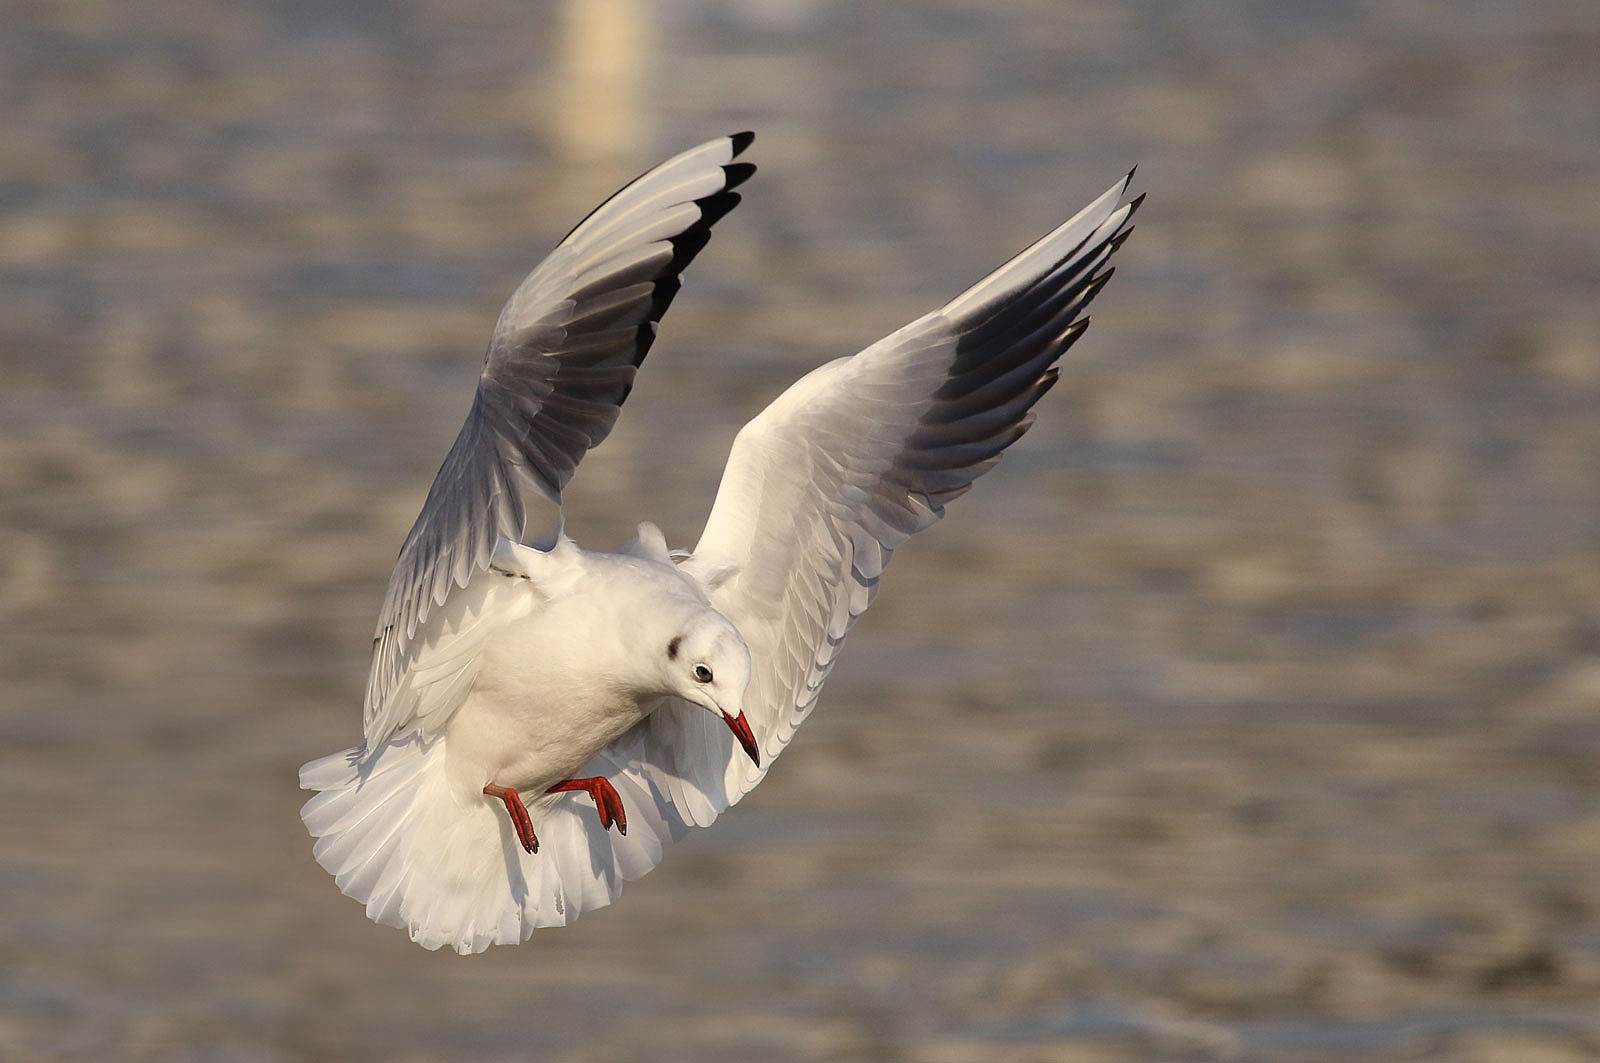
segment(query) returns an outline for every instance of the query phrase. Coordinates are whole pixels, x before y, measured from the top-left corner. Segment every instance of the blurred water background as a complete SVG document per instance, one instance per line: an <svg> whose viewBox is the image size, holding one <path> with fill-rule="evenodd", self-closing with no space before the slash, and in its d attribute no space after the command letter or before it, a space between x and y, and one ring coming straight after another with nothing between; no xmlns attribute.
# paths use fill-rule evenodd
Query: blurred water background
<svg viewBox="0 0 1600 1063"><path fill-rule="evenodd" d="M0 1059L29 1060L1084 1061L1580 1060L1600 1057L1600 8L1593 0L1131 0L661 0L292 0L270 3L0 1ZM1138 164L1149 204L1035 429L942 525L902 551L809 723L760 790L602 913L475 960L427 953L366 919L314 863L298 817L297 765L355 741L371 627L394 553L461 419L498 304L556 239L615 186L675 150L745 127L762 170L691 272L616 433L584 463L571 495L572 532L590 547L620 543L642 517L692 545L734 430L788 381L940 304Z"/></svg>

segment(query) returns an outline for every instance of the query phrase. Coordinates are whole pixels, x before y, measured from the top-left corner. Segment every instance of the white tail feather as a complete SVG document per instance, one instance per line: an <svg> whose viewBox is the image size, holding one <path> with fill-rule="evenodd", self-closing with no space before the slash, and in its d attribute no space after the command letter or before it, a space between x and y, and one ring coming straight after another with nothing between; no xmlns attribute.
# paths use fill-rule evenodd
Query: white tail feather
<svg viewBox="0 0 1600 1063"><path fill-rule="evenodd" d="M668 792L704 805L708 800L693 785L682 782L665 763L644 766L644 728L639 728L585 765L581 774L610 777L628 813L629 834L602 828L591 797L574 791L541 796L528 806L540 845L537 855L524 853L500 801L486 798L461 805L450 792L445 779L446 737L428 741L417 735L389 741L372 755L355 748L314 760L301 769L301 788L320 791L303 805L302 818L315 839L314 855L344 893L365 904L370 919L407 930L414 941L431 950L447 944L461 954L480 953L493 944L520 944L538 927L566 925L585 911L609 905L620 895L623 883L643 876L659 862L666 844L682 836L687 827ZM701 808L703 822L712 821L726 800Z"/></svg>
<svg viewBox="0 0 1600 1063"><path fill-rule="evenodd" d="M461 954L480 953L491 945L520 943L539 926L563 925L583 909L609 903L615 890L584 880L581 897L566 898L559 866L562 853L588 850L578 808L558 806L559 796L534 802L542 853L531 857L522 851L504 811L486 799L463 806L452 796L445 781L445 740L426 743L414 737L387 743L372 757L357 748L321 758L301 768L301 787L320 791L303 806L302 818L316 841L314 855L346 895L364 903L373 921L406 929L414 941L431 950L447 944Z"/></svg>

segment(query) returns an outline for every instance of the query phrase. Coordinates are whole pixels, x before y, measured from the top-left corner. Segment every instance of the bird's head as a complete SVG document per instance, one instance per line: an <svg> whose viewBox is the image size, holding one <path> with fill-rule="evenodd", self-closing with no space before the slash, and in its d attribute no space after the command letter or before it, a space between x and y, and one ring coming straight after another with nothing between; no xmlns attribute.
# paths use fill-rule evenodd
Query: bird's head
<svg viewBox="0 0 1600 1063"><path fill-rule="evenodd" d="M670 692L721 717L746 753L756 765L760 764L759 748L742 710L743 699L750 676L750 655L745 642L730 622L714 610L702 607L696 610L677 627L660 650Z"/></svg>

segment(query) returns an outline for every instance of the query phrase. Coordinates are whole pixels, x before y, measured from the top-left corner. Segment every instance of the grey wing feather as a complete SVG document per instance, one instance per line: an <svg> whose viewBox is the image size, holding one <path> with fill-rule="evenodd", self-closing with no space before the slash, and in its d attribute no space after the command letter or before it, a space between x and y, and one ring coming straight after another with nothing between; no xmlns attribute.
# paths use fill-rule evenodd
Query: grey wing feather
<svg viewBox="0 0 1600 1063"><path fill-rule="evenodd" d="M501 538L517 543L528 530L525 491L556 505L583 455L609 433L680 283L679 274L708 242L711 226L740 201L734 189L754 172L753 165L735 161L754 137L743 133L709 142L669 160L626 186L582 221L511 295L497 322L469 413L400 551L378 622L363 716L369 749L417 723L393 696L405 680L419 629L449 594L488 566ZM534 530L547 545L560 525Z"/></svg>

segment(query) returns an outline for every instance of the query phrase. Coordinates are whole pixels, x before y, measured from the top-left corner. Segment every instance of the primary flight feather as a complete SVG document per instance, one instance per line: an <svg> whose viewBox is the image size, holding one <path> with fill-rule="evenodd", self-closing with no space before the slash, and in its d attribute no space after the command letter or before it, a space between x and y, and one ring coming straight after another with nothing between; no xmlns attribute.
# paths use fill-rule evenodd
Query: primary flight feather
<svg viewBox="0 0 1600 1063"><path fill-rule="evenodd" d="M317 792L301 810L318 860L375 921L403 928L422 946L475 954L608 904L692 826L705 826L757 784L811 709L848 630L871 602L892 552L939 517L1032 424L1032 407L1056 380L1056 362L1087 326L1082 312L1112 274L1108 259L1127 237L1140 198L1124 203L1129 177L955 300L852 356L826 364L799 380L738 433L705 529L692 554L672 553L652 524L616 554L582 550L562 533L560 495L584 453L608 434L686 268L755 168L738 160L753 138L744 132L693 148L640 177L591 213L521 284L500 314L468 416L401 548L378 622L365 706L363 745L306 764L300 784Z"/></svg>

